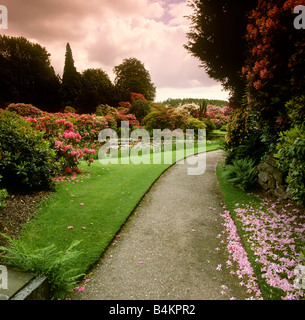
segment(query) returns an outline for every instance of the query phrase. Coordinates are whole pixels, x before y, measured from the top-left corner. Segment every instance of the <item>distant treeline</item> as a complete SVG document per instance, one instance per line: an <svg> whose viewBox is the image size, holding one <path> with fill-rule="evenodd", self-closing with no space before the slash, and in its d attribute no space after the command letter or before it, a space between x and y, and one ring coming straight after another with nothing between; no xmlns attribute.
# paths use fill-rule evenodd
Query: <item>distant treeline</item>
<svg viewBox="0 0 305 320"><path fill-rule="evenodd" d="M200 105L204 100L206 101L208 105L212 105L221 107L225 107L228 103L229 102L224 100L208 99L202 99L190 98L176 99L172 99L170 98L166 100L161 103L169 107L178 107L182 105L196 103L194 104Z"/></svg>

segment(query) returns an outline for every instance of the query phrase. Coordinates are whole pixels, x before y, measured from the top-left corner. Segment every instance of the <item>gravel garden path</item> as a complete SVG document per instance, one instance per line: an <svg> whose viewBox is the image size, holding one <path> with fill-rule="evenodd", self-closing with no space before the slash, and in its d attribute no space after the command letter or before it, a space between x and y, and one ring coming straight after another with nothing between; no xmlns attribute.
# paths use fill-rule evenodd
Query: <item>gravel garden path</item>
<svg viewBox="0 0 305 320"><path fill-rule="evenodd" d="M225 266L228 258L225 245L221 244L217 236L223 231L223 218L219 215L224 212L223 201L215 173L215 163L222 158L222 151L207 152L207 165L206 172L199 176L191 176L187 175L188 164L180 165L176 164L161 176L144 198L98 263L87 276L87 280L80 284L80 289L73 294L72 300L225 300L233 297L238 300L243 300L247 298L246 288L240 286L240 279L235 275L231 275L229 271ZM225 285L226 294L222 293Z"/></svg>

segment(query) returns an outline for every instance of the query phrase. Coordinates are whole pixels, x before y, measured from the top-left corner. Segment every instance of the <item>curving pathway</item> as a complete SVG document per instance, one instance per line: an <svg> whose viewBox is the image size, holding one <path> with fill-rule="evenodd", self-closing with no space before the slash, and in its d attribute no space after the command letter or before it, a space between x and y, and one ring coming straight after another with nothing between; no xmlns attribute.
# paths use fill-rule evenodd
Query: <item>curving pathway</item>
<svg viewBox="0 0 305 320"><path fill-rule="evenodd" d="M72 300L224 300L233 297L240 301L247 297L246 288L239 285L240 280L226 269L227 253L217 237L223 230L222 224L223 200L218 185L214 170L215 163L222 158L222 151L207 152L207 169L203 176L187 176L187 165L175 165L162 175L160 179L153 186L121 231L116 244L110 246L89 276L90 280L80 285L85 287L84 292L77 292L73 295ZM226 296L221 293L223 284L228 287ZM216 269L220 264L223 266L221 271Z"/></svg>

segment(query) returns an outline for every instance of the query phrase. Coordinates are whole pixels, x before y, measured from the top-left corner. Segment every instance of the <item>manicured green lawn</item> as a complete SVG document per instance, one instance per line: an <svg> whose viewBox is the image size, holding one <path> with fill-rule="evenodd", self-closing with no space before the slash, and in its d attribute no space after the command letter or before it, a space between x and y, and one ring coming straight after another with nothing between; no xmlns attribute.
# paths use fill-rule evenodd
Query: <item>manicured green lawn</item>
<svg viewBox="0 0 305 320"><path fill-rule="evenodd" d="M72 182L59 183L57 190L46 203L42 205L40 213L27 227L22 240L36 247L44 247L54 243L61 249L69 246L73 240L83 240L77 248L85 252L76 263L83 272L97 260L119 230L142 197L152 184L167 167L163 165L114 165L102 166L97 160L90 168L90 173L78 178ZM86 165L81 168L86 170Z"/></svg>
<svg viewBox="0 0 305 320"><path fill-rule="evenodd" d="M226 135L227 132L225 131L218 130L214 130L213 133L221 135Z"/></svg>
<svg viewBox="0 0 305 320"><path fill-rule="evenodd" d="M96 262L117 234L139 202L155 181L171 165L165 164L136 165L132 164L126 165L102 165L99 161L95 161L90 167L82 163L80 168L84 171L82 175L73 180L58 183L57 189L46 202L40 205L39 214L28 223L20 239L28 246L35 248L40 248L55 244L58 250L66 249L74 240L83 240L76 249L84 251L82 255L77 258L75 264L82 272L86 272L90 266ZM219 142L214 142L207 145L207 151L219 149Z"/></svg>

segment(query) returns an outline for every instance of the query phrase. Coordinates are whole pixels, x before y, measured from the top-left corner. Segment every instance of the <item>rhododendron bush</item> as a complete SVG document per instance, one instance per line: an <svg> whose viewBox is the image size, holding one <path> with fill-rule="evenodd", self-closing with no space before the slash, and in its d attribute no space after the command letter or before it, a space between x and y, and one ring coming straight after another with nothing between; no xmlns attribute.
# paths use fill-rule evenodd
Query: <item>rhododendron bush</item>
<svg viewBox="0 0 305 320"><path fill-rule="evenodd" d="M263 117L269 119L273 119L279 117L279 113L285 113L285 103L305 89L304 73L305 69L304 53L305 45L305 34L304 30L295 30L293 22L295 17L294 12L294 8L298 5L304 5L304 0L273 0L269 1L259 0L257 8L250 13L246 39L249 46L248 58L242 71L247 80L249 105L255 109L260 111Z"/></svg>
<svg viewBox="0 0 305 320"><path fill-rule="evenodd" d="M31 125L34 129L44 133L44 138L49 141L52 149L56 152L57 158L56 162L62 173L70 174L81 172L78 168L79 161L84 160L90 165L97 156L98 151L100 144L98 140L98 136L101 130L108 128L116 129L120 127L122 121L128 121L131 129L139 128L140 124L134 115L129 113L130 102L127 104L122 102L115 114L112 113L105 116L100 116L85 114L80 115L66 110L64 113L50 113L44 112L34 106L25 104L11 104L7 109L14 113Z"/></svg>
<svg viewBox="0 0 305 320"><path fill-rule="evenodd" d="M108 121L102 117L96 117L89 115L80 115L69 113L57 113L55 114L49 114L43 117L37 118L33 118L25 117L26 121L31 123L38 130L45 132L45 137L50 140L58 156L58 160L62 169L66 173L79 172L78 165L80 160L87 160L89 165L93 160L93 155L97 152L95 150L98 146L98 135L100 131L108 127Z"/></svg>
<svg viewBox="0 0 305 320"><path fill-rule="evenodd" d="M7 109L15 113L19 114L19 117L29 123L35 130L44 133L44 139L49 141L50 147L55 151L56 155L55 163L59 169L59 173L79 173L78 165L80 160L85 160L90 165L93 161L94 156L99 146L98 139L98 135L100 131L108 127L108 122L106 118L102 117L97 117L90 115L80 115L68 112L62 113L51 113L43 112L31 105L21 104L11 104Z"/></svg>
<svg viewBox="0 0 305 320"><path fill-rule="evenodd" d="M209 119L214 122L214 123L218 129L227 124L230 120L232 116L234 110L228 106L224 108L218 107L219 106L208 105L205 111L203 111L202 118L207 119ZM199 105L192 103L193 104L188 104L180 106L181 107L176 108L176 111L179 112L186 114L189 117L191 117L199 119L200 117L199 113L202 112Z"/></svg>
<svg viewBox="0 0 305 320"><path fill-rule="evenodd" d="M228 123L232 114L231 112L230 114L230 109L228 108L225 109L220 107L216 106L209 105L207 108L207 117L209 118L216 124L217 128L220 128Z"/></svg>
<svg viewBox="0 0 305 320"><path fill-rule="evenodd" d="M187 121L188 117L184 114L176 111L176 109L169 109L163 111L153 112L149 114L143 119L143 123L146 129L148 130L159 129L163 130L164 129L168 129L173 130L178 129L182 129L186 128L187 124Z"/></svg>

